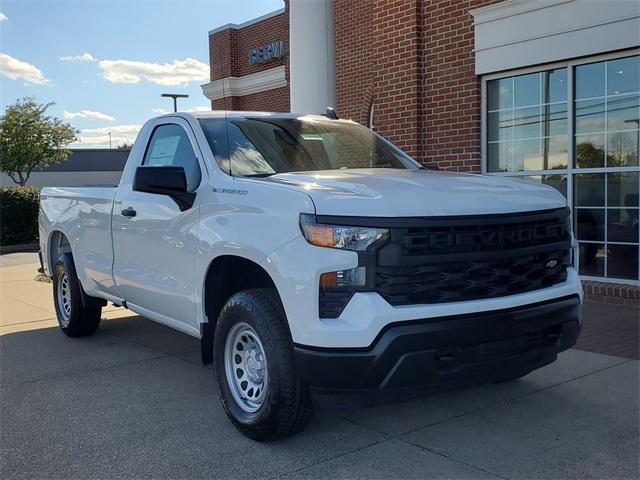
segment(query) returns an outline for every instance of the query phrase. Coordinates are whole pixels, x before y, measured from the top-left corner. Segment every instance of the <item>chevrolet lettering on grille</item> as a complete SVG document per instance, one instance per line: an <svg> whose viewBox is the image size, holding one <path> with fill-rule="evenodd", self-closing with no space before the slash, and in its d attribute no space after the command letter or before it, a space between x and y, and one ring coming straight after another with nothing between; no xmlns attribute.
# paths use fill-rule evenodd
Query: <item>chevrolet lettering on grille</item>
<svg viewBox="0 0 640 480"><path fill-rule="evenodd" d="M417 240L422 245L436 249L456 247L485 247L504 248L515 245L519 245L530 242L547 241L554 239L562 240L567 229L560 225L547 225L536 227L526 227L515 229L504 230L460 232L439 232L427 233L426 235L411 239L412 244Z"/></svg>

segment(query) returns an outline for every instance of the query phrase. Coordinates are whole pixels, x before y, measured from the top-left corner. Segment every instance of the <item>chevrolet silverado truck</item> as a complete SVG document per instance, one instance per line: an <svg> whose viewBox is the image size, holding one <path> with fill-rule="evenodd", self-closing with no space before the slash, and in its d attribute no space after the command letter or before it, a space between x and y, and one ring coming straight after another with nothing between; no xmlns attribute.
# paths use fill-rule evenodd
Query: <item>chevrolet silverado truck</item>
<svg viewBox="0 0 640 480"><path fill-rule="evenodd" d="M42 262L52 280L54 301L61 330L72 338L93 334L99 326L102 308L108 301L199 339L203 363L213 363L222 405L231 422L248 437L261 440L287 436L302 429L310 417L317 394L343 392L359 394L439 389L518 378L557 359L558 353L575 345L580 328L583 291L574 263L577 259L566 199L552 187L491 176L428 170L382 137L363 126L327 115L300 115L251 112L215 112L204 114L170 114L149 120L140 131L117 186L42 189L39 222Z"/></svg>

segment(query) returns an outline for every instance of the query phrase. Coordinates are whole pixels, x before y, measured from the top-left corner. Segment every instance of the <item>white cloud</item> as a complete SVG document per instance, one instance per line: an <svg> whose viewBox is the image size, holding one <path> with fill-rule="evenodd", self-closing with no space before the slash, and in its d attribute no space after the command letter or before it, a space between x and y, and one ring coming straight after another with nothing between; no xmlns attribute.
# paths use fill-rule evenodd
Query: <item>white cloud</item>
<svg viewBox="0 0 640 480"><path fill-rule="evenodd" d="M163 86L173 86L182 85L190 82L206 80L209 78L209 65L192 58L187 58L183 60L175 60L171 63L162 64L138 61L120 60L101 60L99 64L104 79L112 83L136 84L143 80Z"/></svg>
<svg viewBox="0 0 640 480"><path fill-rule="evenodd" d="M8 18L4 13L0 12L0 22L8 20Z"/></svg>
<svg viewBox="0 0 640 480"><path fill-rule="evenodd" d="M89 135L96 134L106 134L110 132L114 134L133 135L134 137L138 133L142 126L143 125L137 124L128 124L126 125L118 125L103 127L86 129L82 129L80 133Z"/></svg>
<svg viewBox="0 0 640 480"><path fill-rule="evenodd" d="M102 112L86 110L82 110L78 112L73 112L63 111L63 117L67 119L74 119L79 118L92 120L115 121L115 118Z"/></svg>
<svg viewBox="0 0 640 480"><path fill-rule="evenodd" d="M9 55L0 52L0 74L5 76L13 80L23 80L26 84L33 85L44 85L49 83L49 80L45 78L41 70L29 63L17 59Z"/></svg>
<svg viewBox="0 0 640 480"><path fill-rule="evenodd" d="M80 141L72 145L85 148L93 147L98 148L105 148L109 147L109 133L111 133L111 145L115 147L124 143L129 144L133 144L142 125L138 124L129 124L127 125L116 125L108 127L103 127L86 129L82 129L79 136Z"/></svg>
<svg viewBox="0 0 640 480"><path fill-rule="evenodd" d="M66 61L87 62L91 62L95 61L95 58L90 54L86 52L81 55L69 56L62 56L58 58L62 61Z"/></svg>
<svg viewBox="0 0 640 480"><path fill-rule="evenodd" d="M199 106L185 110L181 110L179 111L191 113L204 112L210 112L212 108L205 106ZM152 108L151 111L156 114L159 115L163 115L168 114L173 112L162 108Z"/></svg>

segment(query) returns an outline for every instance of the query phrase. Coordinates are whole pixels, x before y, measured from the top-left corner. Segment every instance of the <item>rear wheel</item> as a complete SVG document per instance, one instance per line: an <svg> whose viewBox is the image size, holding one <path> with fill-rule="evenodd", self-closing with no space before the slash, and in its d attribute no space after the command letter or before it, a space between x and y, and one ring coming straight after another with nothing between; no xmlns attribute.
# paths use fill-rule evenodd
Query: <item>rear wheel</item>
<svg viewBox="0 0 640 480"><path fill-rule="evenodd" d="M296 375L293 357L293 346L286 323L286 318L276 293L271 289L253 289L237 293L228 300L219 316L214 337L214 356L217 383L225 413L237 429L250 438L261 441L289 436L301 430L307 424L312 412L307 386Z"/></svg>
<svg viewBox="0 0 640 480"><path fill-rule="evenodd" d="M69 336L73 337L86 336L93 334L98 328L101 317L102 300L86 295L77 277L72 255L69 253L65 253L60 256L55 266L53 274L53 289L54 303L59 324L62 331Z"/></svg>

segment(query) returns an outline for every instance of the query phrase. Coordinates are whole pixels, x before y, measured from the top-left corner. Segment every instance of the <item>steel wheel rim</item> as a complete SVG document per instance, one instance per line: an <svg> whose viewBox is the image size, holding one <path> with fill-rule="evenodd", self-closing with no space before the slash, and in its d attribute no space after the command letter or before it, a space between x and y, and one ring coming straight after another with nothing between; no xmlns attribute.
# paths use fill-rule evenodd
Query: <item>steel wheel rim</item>
<svg viewBox="0 0 640 480"><path fill-rule="evenodd" d="M244 411L248 413L254 413L263 405L268 384L268 373L267 360L264 349L259 337L253 328L245 322L234 324L229 332L225 344L225 351L224 358L226 379L230 391L237 405Z"/></svg>
<svg viewBox="0 0 640 480"><path fill-rule="evenodd" d="M65 327L69 322L71 311L71 300L70 285L68 276L66 273L62 273L57 284L57 300L62 323Z"/></svg>

